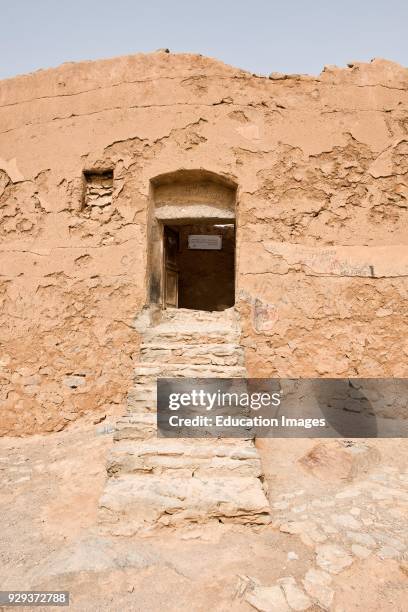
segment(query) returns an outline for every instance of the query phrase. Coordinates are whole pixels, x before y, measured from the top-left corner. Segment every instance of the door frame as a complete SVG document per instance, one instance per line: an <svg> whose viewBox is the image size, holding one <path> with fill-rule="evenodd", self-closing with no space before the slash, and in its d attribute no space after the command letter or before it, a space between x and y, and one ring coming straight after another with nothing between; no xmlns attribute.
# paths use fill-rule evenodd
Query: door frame
<svg viewBox="0 0 408 612"><path fill-rule="evenodd" d="M180 239L178 231L173 229L168 223L161 223L162 261L161 272L162 270L162 278L161 305L162 309L166 309L170 307L178 308L179 294L178 283L179 285L179 271L176 264L169 265L167 261L166 234L166 227L172 232L177 233L177 253L179 252L180 246ZM169 271L174 273L176 276L176 304L173 306L167 303L167 280Z"/></svg>
<svg viewBox="0 0 408 612"><path fill-rule="evenodd" d="M165 261L164 230L165 226L174 226L185 225L187 221L193 223L224 224L229 224L234 225L235 229L234 250L234 292L235 304L237 299L237 288L238 276L237 272L238 260L238 249L239 225L236 216L232 219L229 217L179 217L162 219L152 216L148 233L147 268L147 305L161 309L166 309L165 298Z"/></svg>

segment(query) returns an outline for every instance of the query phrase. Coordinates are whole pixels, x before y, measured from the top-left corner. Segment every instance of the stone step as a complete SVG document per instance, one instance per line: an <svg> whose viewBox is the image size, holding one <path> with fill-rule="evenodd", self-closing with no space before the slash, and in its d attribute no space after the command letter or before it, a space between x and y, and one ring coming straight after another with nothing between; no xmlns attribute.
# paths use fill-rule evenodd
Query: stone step
<svg viewBox="0 0 408 612"><path fill-rule="evenodd" d="M157 405L156 401L145 402L134 400L129 400L128 398L127 405L127 409L128 413L133 414L137 414L150 413L155 414L157 410Z"/></svg>
<svg viewBox="0 0 408 612"><path fill-rule="evenodd" d="M199 355L204 351L213 351L215 354L229 356L237 352L242 352L243 350L242 346L236 343L213 343L209 342L202 345L195 345L197 344L190 345L180 341L168 342L159 339L156 341L151 340L147 342L143 341L140 346L141 351L148 349L161 350L182 351L187 351L191 353L191 355Z"/></svg>
<svg viewBox="0 0 408 612"><path fill-rule="evenodd" d="M108 458L107 471L109 477L100 504L100 519L112 533L127 535L159 526L212 521L265 524L270 522L269 507L261 479L262 471L260 459L253 441L240 439L184 439L157 438L156 411L157 378L246 378L243 349L239 345L240 333L234 309L218 313L168 308L161 316L161 323L151 325L152 319L146 315L139 321L142 338L139 362L135 364L134 384L128 394L128 415L119 419L114 436L115 444Z"/></svg>
<svg viewBox="0 0 408 612"><path fill-rule="evenodd" d="M143 530L150 530L154 527L180 525L187 522L201 523L213 520L219 522L230 522L248 524L266 524L270 522L269 506L260 480L257 476L239 477L230 476L218 478L190 477L170 478L166 473L162 475L124 475L117 478L109 478L99 504L99 521L114 535L131 535Z"/></svg>
<svg viewBox="0 0 408 612"><path fill-rule="evenodd" d="M131 394L134 399L143 400L149 400L156 397L156 389L157 385L156 383L156 379L153 379L148 382L138 381L135 382L133 387L129 390L129 394Z"/></svg>
<svg viewBox="0 0 408 612"><path fill-rule="evenodd" d="M246 378L246 367L240 366L192 365L183 363L179 364L166 364L154 362L146 363L141 363L137 364L134 380L134 386L129 390L127 398L127 410L132 413L151 412L156 410L157 404L157 378Z"/></svg>
<svg viewBox="0 0 408 612"><path fill-rule="evenodd" d="M246 370L244 366L238 365L230 366L207 364L203 364L199 365L182 363L140 362L135 365L135 382L143 383L148 382L155 381L159 378L175 378L179 377L190 378L234 378L246 376Z"/></svg>
<svg viewBox="0 0 408 612"><path fill-rule="evenodd" d="M152 341L148 343L142 342L140 350L140 360L143 362L154 362L161 361L175 363L192 363L196 365L224 365L228 366L237 365L243 365L244 361L244 351L238 344L216 343L211 343L200 345L193 345L177 342L173 343Z"/></svg>
<svg viewBox="0 0 408 612"><path fill-rule="evenodd" d="M162 321L179 322L183 323L190 322L205 322L207 323L222 322L229 325L237 325L237 314L234 308L227 309L223 311L208 311L188 309L178 308L168 308L162 312Z"/></svg>
<svg viewBox="0 0 408 612"><path fill-rule="evenodd" d="M251 476L260 477L262 472L260 459L257 450L251 440L236 439L228 443L223 440L213 439L197 439L191 440L160 438L153 437L135 442L123 440L114 446L108 458L107 471L109 476L121 476L125 474L131 474L165 475L169 478L175 478L198 477L202 478L213 477L246 477ZM139 424L136 424L140 432Z"/></svg>
<svg viewBox="0 0 408 612"><path fill-rule="evenodd" d="M239 328L235 329L230 326L220 323L193 322L188 324L165 322L146 329L143 335L143 339L145 343L162 341L179 343L204 345L209 342L214 343L239 343L240 335Z"/></svg>
<svg viewBox="0 0 408 612"><path fill-rule="evenodd" d="M126 414L117 421L115 431L113 438L115 442L123 440L137 440L146 439L156 436L157 432L156 414L144 412L137 414ZM115 444L114 449L118 446Z"/></svg>

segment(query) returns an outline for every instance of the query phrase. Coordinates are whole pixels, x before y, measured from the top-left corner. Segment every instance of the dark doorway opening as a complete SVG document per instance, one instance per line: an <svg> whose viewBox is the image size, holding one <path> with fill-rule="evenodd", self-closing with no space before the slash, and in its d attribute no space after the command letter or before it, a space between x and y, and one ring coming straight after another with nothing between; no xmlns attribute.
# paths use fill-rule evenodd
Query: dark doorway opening
<svg viewBox="0 0 408 612"><path fill-rule="evenodd" d="M163 299L164 307L171 307L210 311L221 311L233 306L235 302L235 224L210 221L202 221L165 224L163 230Z"/></svg>

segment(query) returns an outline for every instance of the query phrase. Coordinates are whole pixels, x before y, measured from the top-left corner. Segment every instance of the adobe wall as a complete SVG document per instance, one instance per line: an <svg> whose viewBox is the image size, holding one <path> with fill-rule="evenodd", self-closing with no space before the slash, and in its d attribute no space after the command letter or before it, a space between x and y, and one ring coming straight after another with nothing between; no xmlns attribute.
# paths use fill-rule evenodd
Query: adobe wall
<svg viewBox="0 0 408 612"><path fill-rule="evenodd" d="M382 59L341 69L327 67L319 77L273 75L269 78L255 76L201 56L157 53L63 66L0 82L0 252L1 433L22 434L60 429L83 412L101 410L105 404L122 402L129 386L140 340L131 323L147 300L147 225L152 177L182 169L206 169L237 183L237 293L249 376L407 376L408 210L408 70ZM112 196L84 207L84 173L109 169L113 171Z"/></svg>

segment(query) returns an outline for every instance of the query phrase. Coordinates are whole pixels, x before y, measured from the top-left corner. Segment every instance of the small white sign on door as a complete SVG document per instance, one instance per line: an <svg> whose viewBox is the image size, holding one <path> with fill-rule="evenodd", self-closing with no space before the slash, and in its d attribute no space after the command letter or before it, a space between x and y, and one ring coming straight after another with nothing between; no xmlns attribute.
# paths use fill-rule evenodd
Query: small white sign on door
<svg viewBox="0 0 408 612"><path fill-rule="evenodd" d="M221 250L222 246L222 235L188 235L188 249L205 250Z"/></svg>

